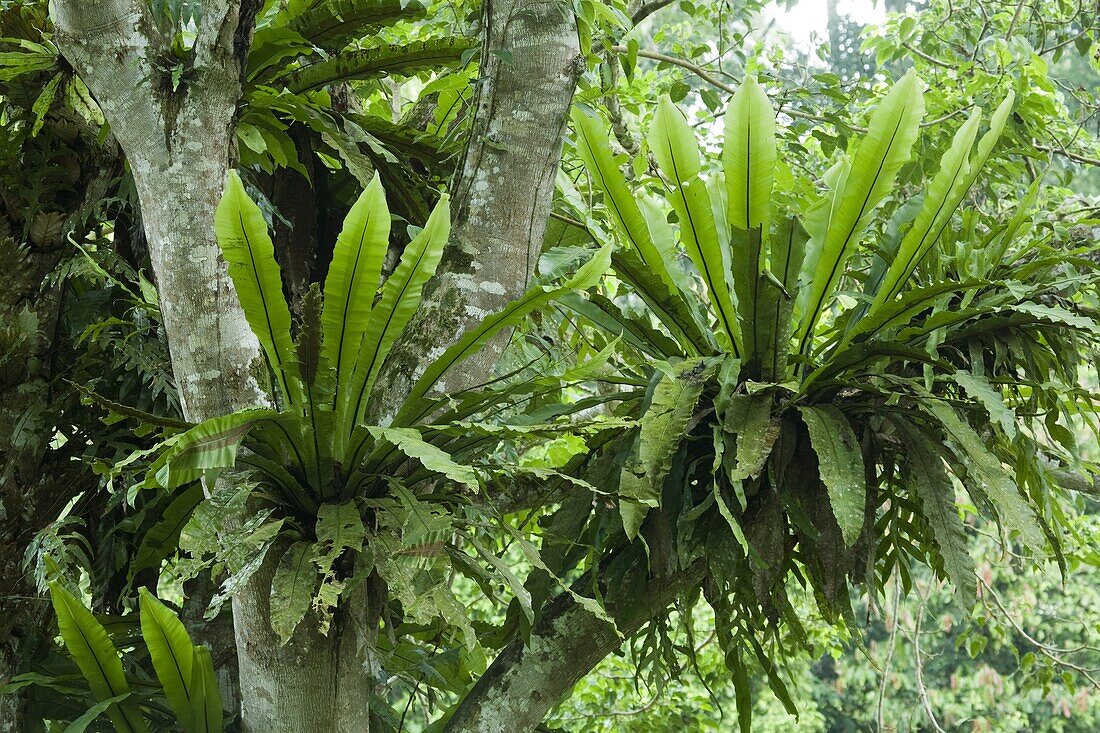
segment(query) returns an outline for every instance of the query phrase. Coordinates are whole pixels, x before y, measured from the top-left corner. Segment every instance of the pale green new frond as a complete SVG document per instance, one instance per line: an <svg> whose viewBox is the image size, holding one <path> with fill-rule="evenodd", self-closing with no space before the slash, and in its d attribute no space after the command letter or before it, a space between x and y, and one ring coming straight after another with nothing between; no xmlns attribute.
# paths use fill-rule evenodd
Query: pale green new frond
<svg viewBox="0 0 1100 733"><path fill-rule="evenodd" d="M324 298L322 316L324 353L337 372L337 385L346 382L354 365L371 310L389 243L390 215L380 178L377 172L346 216L336 243L324 286Z"/></svg>
<svg viewBox="0 0 1100 733"><path fill-rule="evenodd" d="M895 179L903 164L908 161L924 112L923 94L920 79L910 70L890 91L871 116L868 131L858 145L843 184L843 191L830 209L830 215L823 235L806 223L812 237L803 273L808 286L802 293L798 334L800 341L799 352L806 353L812 341L814 329L845 271L845 265L856 247L874 209L892 188Z"/></svg>
<svg viewBox="0 0 1100 733"><path fill-rule="evenodd" d="M58 620L58 628L67 649L86 680L96 700L102 702L115 698L122 698L130 692L130 687L126 679L121 660L105 629L88 609L57 581L50 583L51 600ZM107 715L119 733L146 733L149 729L136 704L130 700L121 700L106 708Z"/></svg>
<svg viewBox="0 0 1100 733"><path fill-rule="evenodd" d="M225 192L216 210L215 229L219 244L249 325L258 339L274 375L279 391L288 404L298 404L300 400L300 386L297 382L291 329L291 315L282 291L281 271L274 257L274 247L262 212L248 195L236 170L228 173Z"/></svg>
<svg viewBox="0 0 1100 733"><path fill-rule="evenodd" d="M933 244L938 225L945 217L950 218L965 192L963 188L969 164L968 156L976 138L981 118L980 110L975 109L967 121L957 131L950 146L941 159L938 172L929 184L922 208L909 231L903 239L869 310L868 316L897 294L923 255Z"/></svg>
<svg viewBox="0 0 1100 733"><path fill-rule="evenodd" d="M730 256L724 249L725 240L719 236L709 193L705 182L700 177L700 152L694 132L683 116L667 96L663 96L648 137L650 148L673 188L669 197L680 221L681 241L704 281L719 322L719 338L725 341L727 349L739 355L742 349L742 340L729 280Z"/></svg>
<svg viewBox="0 0 1100 733"><path fill-rule="evenodd" d="M722 155L727 191L728 221L730 226L744 230L766 226L777 159L775 136L775 113L765 92L752 77L747 77L734 95L725 116L725 134Z"/></svg>
<svg viewBox="0 0 1100 733"><path fill-rule="evenodd" d="M186 733L191 733L197 728L193 719L191 682L194 657L194 646L181 621L146 589L142 588L140 594L140 618L142 634L150 654L150 658L167 700Z"/></svg>
<svg viewBox="0 0 1100 733"><path fill-rule="evenodd" d="M424 285L434 275L450 235L450 212L449 199L445 194L439 201L422 230L404 250L399 264L384 286L380 300L367 319L351 379L341 387L338 408L342 435L348 435L361 418L372 386L395 341L419 306Z"/></svg>

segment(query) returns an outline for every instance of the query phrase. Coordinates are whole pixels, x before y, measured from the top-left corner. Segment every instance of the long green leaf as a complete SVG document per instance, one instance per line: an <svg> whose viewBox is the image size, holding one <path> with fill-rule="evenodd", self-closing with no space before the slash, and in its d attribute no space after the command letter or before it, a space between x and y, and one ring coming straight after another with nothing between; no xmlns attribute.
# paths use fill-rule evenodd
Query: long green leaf
<svg viewBox="0 0 1100 733"><path fill-rule="evenodd" d="M793 328L792 322L795 300L799 291L799 276L804 257L808 234L800 222L792 218L773 223L770 248L771 277L762 276L756 295L759 302L755 327L756 341L762 377L767 381L783 382L787 374L787 362Z"/></svg>
<svg viewBox="0 0 1100 733"><path fill-rule="evenodd" d="M904 328L917 316L952 295L985 287L990 283L984 280L971 280L964 282L946 281L912 289L903 293L899 297L886 302L864 317L850 330L843 334L832 348L826 347L824 362L840 357L853 342L863 342L882 338L882 334L893 333L894 329Z"/></svg>
<svg viewBox="0 0 1100 733"><path fill-rule="evenodd" d="M809 432L811 443L818 460L819 475L827 490L833 514L840 528L845 543L850 547L858 538L865 520L864 509L867 491L863 460L858 440L845 415L835 405L801 406L800 412Z"/></svg>
<svg viewBox="0 0 1100 733"><path fill-rule="evenodd" d="M591 323L604 333L622 338L626 344L659 360L684 355L678 344L662 333L652 328L646 318L645 320L625 315L613 301L599 294L592 294L588 299L571 292L559 297L559 306L571 310Z"/></svg>
<svg viewBox="0 0 1100 733"><path fill-rule="evenodd" d="M725 116L725 134L722 155L727 193L728 221L730 226L743 230L758 228L766 229L777 157L775 138L775 113L765 92L752 77L747 77L734 95Z"/></svg>
<svg viewBox="0 0 1100 733"><path fill-rule="evenodd" d="M97 719L101 715L113 706L129 697L131 693L125 693L123 694L97 703L90 708L84 713L67 725L62 733L85 733L89 725Z"/></svg>
<svg viewBox="0 0 1100 733"><path fill-rule="evenodd" d="M245 78L248 82L281 71L289 59L299 56L309 55L315 51L314 46L298 33L283 25L272 24L256 29L249 51ZM238 122L238 131L242 128Z"/></svg>
<svg viewBox="0 0 1100 733"><path fill-rule="evenodd" d="M630 189L609 148L609 129L606 124L577 107L572 116L576 137L577 151L585 166L592 181L604 195L604 202L618 230L633 247L644 266L662 282L671 296L679 296L680 290L665 262L668 251L663 252L654 241L647 218L640 207L636 193Z"/></svg>
<svg viewBox="0 0 1100 733"><path fill-rule="evenodd" d="M741 335L728 276L730 261L729 252L724 250L724 238L719 236L707 184L699 176L701 166L699 148L694 132L681 113L666 95L661 98L648 138L650 147L662 171L673 186L671 201L680 221L681 241L702 277L719 321L719 337L725 348L739 355L742 350Z"/></svg>
<svg viewBox="0 0 1100 733"><path fill-rule="evenodd" d="M687 426L694 414L696 405L708 380L714 371L713 365L698 357L681 361L672 368L672 373L662 375L655 388L650 407L640 419L637 452L623 467L620 479L619 493L624 525L628 538L634 539L648 509L658 505L664 480L669 471L672 457L685 437Z"/></svg>
<svg viewBox="0 0 1100 733"><path fill-rule="evenodd" d="M193 511L204 500L203 487L197 483L176 495L162 512L154 525L143 534L136 556L132 555L127 572L131 579L138 573L144 570L154 568L159 569L162 562L175 552L180 532L189 519Z"/></svg>
<svg viewBox="0 0 1100 733"><path fill-rule="evenodd" d="M223 709L221 695L216 678L211 655L207 647L200 645L193 647L194 655L190 688L193 692L192 698L192 717L195 733L221 733L223 726Z"/></svg>
<svg viewBox="0 0 1100 733"><path fill-rule="evenodd" d="M705 316L696 305L698 298L682 292L669 293L663 281L647 267L638 253L630 250L618 250L611 255L611 265L614 273L634 290L661 323L669 332L686 355L709 354L715 352L715 344L705 324Z"/></svg>
<svg viewBox="0 0 1100 733"><path fill-rule="evenodd" d="M457 64L466 52L478 47L477 40L460 37L452 37L404 44L388 44L357 51L348 51L299 68L282 77L279 82L292 92L299 93L313 90L331 84L391 74L408 75L424 70Z"/></svg>
<svg viewBox="0 0 1100 733"><path fill-rule="evenodd" d="M814 328L844 272L846 264L870 220L874 209L890 190L901 167L909 158L911 148L917 137L924 110L921 80L910 70L890 91L871 116L868 131L859 144L843 185L843 191L830 217L823 237L819 239L812 230L811 255L807 257L804 273L808 286L802 293L798 335L800 339L799 351L805 353L812 342Z"/></svg>
<svg viewBox="0 0 1100 733"><path fill-rule="evenodd" d="M407 0L326 0L311 5L309 9L290 20L287 26L318 46L330 51L342 49L352 41L372 35L371 31L402 19L411 20L425 16L425 8L421 3Z"/></svg>
<svg viewBox="0 0 1100 733"><path fill-rule="evenodd" d="M390 214L378 172L349 211L337 240L324 286L324 299L322 315L324 353L337 370L337 385L346 382L350 377L372 307L374 295L379 285L382 267L389 244Z"/></svg>
<svg viewBox="0 0 1100 733"><path fill-rule="evenodd" d="M192 733L196 728L192 715L192 695L191 684L194 655L194 646L184 626L177 616L143 587L140 592L140 617L142 634L149 652L151 661L168 703L186 733Z"/></svg>
<svg viewBox="0 0 1100 733"><path fill-rule="evenodd" d="M896 296L907 283L913 272L941 236L983 169L1002 133L1015 100L1015 93L1010 91L991 118L989 129L978 142L977 149L967 163L957 182L950 190L947 198L933 220L927 233L921 233L916 248L903 240L901 248L908 250L905 258L899 252L878 291L874 304L878 307ZM1020 206L1018 216L1024 215L1031 205ZM959 135L965 131L961 128L956 135L955 142L959 142ZM905 239L917 236L911 231Z"/></svg>
<svg viewBox="0 0 1100 733"><path fill-rule="evenodd" d="M961 386L970 398L978 401L984 406L990 417L1002 430L1009 439L1015 439L1017 431L1016 416L1012 408L1005 403L1001 389L993 384L982 375L960 370L951 375L951 379Z"/></svg>
<svg viewBox="0 0 1100 733"><path fill-rule="evenodd" d="M371 426L367 429L376 440L385 440L394 445L404 455L417 460L428 470L441 475L476 492L480 490L480 483L477 473L472 467L455 462L449 454L436 446L426 442L420 432L413 428L386 428Z"/></svg>
<svg viewBox="0 0 1100 733"><path fill-rule="evenodd" d="M239 447L250 431L260 419L277 417L276 411L264 408L248 409L208 420L195 426L176 438L173 444L158 457L150 466L143 486L147 488L159 487L173 488L198 479L210 470L229 468L234 465Z"/></svg>
<svg viewBox="0 0 1100 733"><path fill-rule="evenodd" d="M937 225L945 215L950 218L965 192L963 188L969 164L968 159L970 151L976 139L981 117L980 110L976 109L955 134L951 145L941 158L938 172L929 184L921 210L910 229L901 242L897 252L877 292L867 315L871 314L898 293L923 255L934 243L932 237L937 231Z"/></svg>
<svg viewBox="0 0 1100 733"><path fill-rule="evenodd" d="M740 651L734 650L725 657L731 671L735 694L735 703L738 719L738 726L741 733L752 733L752 693L747 671Z"/></svg>
<svg viewBox="0 0 1100 733"><path fill-rule="evenodd" d="M130 689L123 670L121 660L106 631L89 610L57 580L50 584L51 601L57 616L59 631L67 649L88 683L94 697L101 702L127 695ZM120 733L142 733L149 730L136 704L131 701L120 701L109 706L106 711L109 718Z"/></svg>
<svg viewBox="0 0 1100 733"><path fill-rule="evenodd" d="M338 408L341 412L341 435L348 435L361 418L372 386L393 344L419 306L423 287L435 272L450 234L450 209L448 196L444 195L434 209L423 229L405 249L398 266L385 284L380 301L369 314L351 379L347 385L341 385L342 396Z"/></svg>
<svg viewBox="0 0 1100 733"><path fill-rule="evenodd" d="M973 561L967 548L965 528L956 506L955 490L942 459L923 434L901 422L899 426L906 453L905 472L906 484L914 490L921 502L921 512L928 522L943 560L945 573L967 600L972 602L976 597L976 587Z"/></svg>
<svg viewBox="0 0 1100 733"><path fill-rule="evenodd" d="M763 346L758 329L762 311L759 292L762 285L761 281L762 259L764 243L763 231L759 228L747 230L731 228L728 236L731 274L736 300L736 309L743 345L742 357L747 363L752 362Z"/></svg>
<svg viewBox="0 0 1100 733"><path fill-rule="evenodd" d="M280 392L288 404L299 404L300 388L295 377L294 352L290 329L291 321L289 309L283 295L280 269L274 257L274 247L269 235L266 222L259 208L249 197L236 171L231 170L228 175L225 192L215 213L215 232L248 323L258 339L272 370Z"/></svg>
<svg viewBox="0 0 1100 733"><path fill-rule="evenodd" d="M876 296L875 306L881 307L882 303L895 297L932 246L940 237L967 194L973 186L1001 135L1015 101L1015 93L1010 91L991 118L989 131L979 140L976 151L960 174L957 182L950 190L933 220L927 233L921 233L919 238L911 231L901 245L901 250L907 250L904 258L900 250ZM956 134L952 149L961 144L960 135L970 134L965 125ZM932 196L938 180L944 174L942 161L941 169L931 185L929 195ZM905 243L912 236L917 243L915 247L912 242ZM919 219L912 229L917 230Z"/></svg>
<svg viewBox="0 0 1100 733"><path fill-rule="evenodd" d="M501 310L488 316L476 327L468 331L453 345L428 366L423 374L413 386L405 403L393 421L393 426L405 426L413 424L431 412L433 405L426 397L428 393L450 369L461 363L497 333L503 329L517 325L531 312L549 303L562 294L576 290L583 290L595 285L610 266L611 246L604 246L570 278L558 286L533 286L521 297L512 301Z"/></svg>
<svg viewBox="0 0 1100 733"><path fill-rule="evenodd" d="M281 557L272 581L269 604L271 625L282 644L287 642L308 611L318 582L317 570L310 559L310 543L302 541L293 543Z"/></svg>
<svg viewBox="0 0 1100 733"><path fill-rule="evenodd" d="M971 425L961 418L949 404L936 399L926 399L919 402L920 406L943 426L949 443L953 446L960 461L965 465L967 480L964 485L968 491L986 497L1008 529L1018 531L1021 539L1032 551L1041 552L1045 544L1035 513L1025 498L1021 495L1014 479L1002 465L1000 460L990 451Z"/></svg>

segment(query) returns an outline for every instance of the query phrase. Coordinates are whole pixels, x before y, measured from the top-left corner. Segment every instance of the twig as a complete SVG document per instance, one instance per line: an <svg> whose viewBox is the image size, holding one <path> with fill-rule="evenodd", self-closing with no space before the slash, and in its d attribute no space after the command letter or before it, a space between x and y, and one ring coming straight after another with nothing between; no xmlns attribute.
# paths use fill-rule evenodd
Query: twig
<svg viewBox="0 0 1100 733"><path fill-rule="evenodd" d="M895 576L894 583L894 592L891 611L894 621L894 625L888 638L887 655L883 666L882 675L878 691L876 703L876 722L879 733L884 730L883 705L886 685L891 667L899 624L898 610L900 602L901 590L900 582Z"/></svg>
<svg viewBox="0 0 1100 733"><path fill-rule="evenodd" d="M566 215L551 211L550 217L558 220L570 225L587 231L587 226L583 223Z"/></svg>
<svg viewBox="0 0 1100 733"><path fill-rule="evenodd" d="M657 52L639 49L636 54L642 57L667 63L690 71L706 82L732 95L736 92L736 88L721 81L710 74L706 69L689 61ZM611 46L611 50L617 53L628 53L628 47L620 45Z"/></svg>
<svg viewBox="0 0 1100 733"><path fill-rule="evenodd" d="M1061 654L1073 651L1061 649L1039 641L1026 632L1005 607L994 589L981 577L976 575L979 583L984 590L983 597L987 594L991 598L1003 617L1014 629L1021 636L1055 664L1075 671L1086 679L1094 689L1100 690L1100 683L1092 675L1089 669L1068 660Z"/></svg>
<svg viewBox="0 0 1100 733"><path fill-rule="evenodd" d="M909 51L920 58L936 66L943 68L954 69L955 65L949 63L936 58L930 55L909 43L904 43L904 47Z"/></svg>
<svg viewBox="0 0 1100 733"><path fill-rule="evenodd" d="M1026 0L1019 0L1012 19L1006 33L1005 38L1008 39L1012 38L1015 28L1021 16Z"/></svg>
<svg viewBox="0 0 1100 733"><path fill-rule="evenodd" d="M627 11L634 26L636 26L653 13L670 4L674 0L654 0L644 1L634 0L628 7Z"/></svg>
<svg viewBox="0 0 1100 733"><path fill-rule="evenodd" d="M737 91L736 87L721 81L715 77L703 67L680 58L657 52L639 49L636 55L649 59L667 63L689 71L705 82L732 95ZM778 111L792 117L828 124L833 122L823 117L795 109L779 109ZM971 104L920 124L922 128L937 125L970 109L974 105ZM844 125L853 132L863 134L867 132L867 128L854 125ZM628 53L627 46L615 45L609 50L619 53Z"/></svg>
<svg viewBox="0 0 1100 733"><path fill-rule="evenodd" d="M1095 166L1100 166L1100 159L1088 157L1080 154L1074 153L1065 149L1041 144L1035 144L1034 147L1038 150L1059 155L1084 164Z"/></svg>
<svg viewBox="0 0 1100 733"><path fill-rule="evenodd" d="M923 664L921 656L920 640L921 626L927 602L927 595L923 595L921 599L917 612L914 628L913 638L916 678L920 700L926 714L933 729L937 733L946 733L939 724L932 709L927 688L924 682L923 673Z"/></svg>

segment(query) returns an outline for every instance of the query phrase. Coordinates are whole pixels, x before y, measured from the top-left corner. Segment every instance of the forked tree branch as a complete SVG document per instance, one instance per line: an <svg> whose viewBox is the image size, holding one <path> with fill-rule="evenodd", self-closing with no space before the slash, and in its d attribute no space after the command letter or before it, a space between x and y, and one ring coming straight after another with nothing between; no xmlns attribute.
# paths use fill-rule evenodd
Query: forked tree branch
<svg viewBox="0 0 1100 733"><path fill-rule="evenodd" d="M203 15L194 46L196 70L229 71L238 75L245 69L256 17L262 6L262 0L209 0L203 4Z"/></svg>
<svg viewBox="0 0 1100 733"><path fill-rule="evenodd" d="M139 0L105 0L98 2L83 0L52 0L50 7L59 49L88 87L111 124L124 149L129 149L130 137L134 140L162 137L161 120L155 105L150 104L152 78L155 74L152 62L162 51L163 41L147 3ZM121 126L115 124L122 120L127 122Z"/></svg>
<svg viewBox="0 0 1100 733"><path fill-rule="evenodd" d="M657 11L671 4L674 0L632 0L628 7L627 12L633 24L637 25Z"/></svg>

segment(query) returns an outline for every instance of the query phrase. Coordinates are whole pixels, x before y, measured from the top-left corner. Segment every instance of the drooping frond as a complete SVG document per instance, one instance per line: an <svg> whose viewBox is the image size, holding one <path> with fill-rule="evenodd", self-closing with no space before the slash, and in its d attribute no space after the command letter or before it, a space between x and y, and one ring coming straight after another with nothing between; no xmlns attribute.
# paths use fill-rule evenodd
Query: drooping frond
<svg viewBox="0 0 1100 733"><path fill-rule="evenodd" d="M323 60L296 68L278 79L277 83L285 86L294 93L311 91L332 83L390 75L410 75L426 69L433 69L458 63L467 52L478 47L476 40L465 38L445 38L402 44L389 44L361 50L344 52Z"/></svg>

